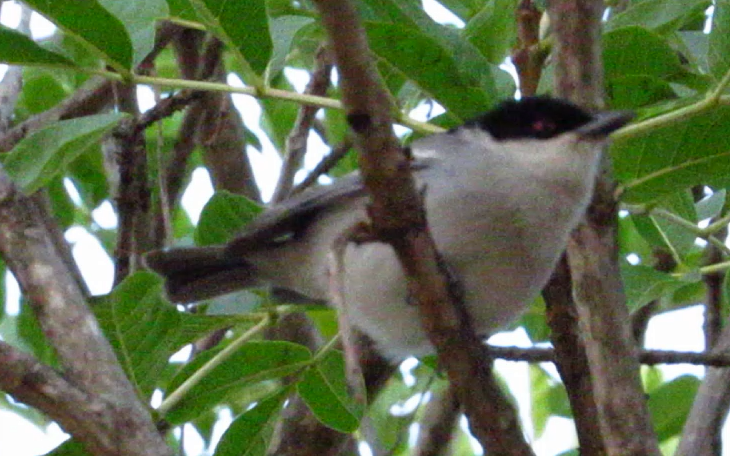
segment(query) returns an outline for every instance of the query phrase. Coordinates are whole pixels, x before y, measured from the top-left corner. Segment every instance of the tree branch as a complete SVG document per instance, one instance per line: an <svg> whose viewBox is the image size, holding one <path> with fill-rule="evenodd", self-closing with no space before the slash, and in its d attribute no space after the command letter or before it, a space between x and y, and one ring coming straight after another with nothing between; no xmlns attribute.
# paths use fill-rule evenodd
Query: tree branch
<svg viewBox="0 0 730 456"><path fill-rule="evenodd" d="M134 389L122 371L108 342L104 337L93 315L86 305L83 292L78 286L67 266L58 255L35 204L18 191L6 173L0 167L0 253L20 284L22 291L32 308L44 333L56 350L66 380L85 393L84 400L102 401L108 406L98 409L99 420L112 424L106 434L78 433L75 427L69 429L92 453L102 455L167 455L172 453L157 432L145 407L139 402ZM20 356L3 343L3 361L16 366L16 375L24 371L17 366L31 367L31 360ZM49 406L42 410L52 416L61 412L53 408L54 400L29 397L31 390L23 390L23 384L14 383L10 386L24 398ZM105 440L114 443L112 448L105 446ZM45 394L62 394L57 392L43 390ZM3 365L3 372L9 369Z"/></svg>
<svg viewBox="0 0 730 456"><path fill-rule="evenodd" d="M542 292L546 305L546 321L551 330L551 340L555 350L555 364L565 385L574 420L582 454L586 456L598 456L606 454L599 426L597 409L593 391L593 384L590 374L589 363L585 352L586 348L580 332L575 304L573 300L570 271L564 254L559 261L548 283Z"/></svg>
<svg viewBox="0 0 730 456"><path fill-rule="evenodd" d="M328 33L340 76L340 86L349 124L353 131L360 154L360 168L372 202L369 210L374 236L392 246L403 268L409 292L419 307L424 327L439 356L439 361L444 368L470 421L472 432L488 451L503 455L528 455L533 453L524 440L515 412L490 375L489 362L485 362L484 351L462 306L456 304L458 300L428 231L422 202L409 169L409 161L401 149L391 129L392 103L374 67L363 29L351 2L339 0L317 0L316 4L320 11L323 24Z"/></svg>
<svg viewBox="0 0 730 456"><path fill-rule="evenodd" d="M686 352L662 350L643 350L638 353L641 364L651 365L666 364L682 364L699 365L715 367L730 367L730 353L720 351L706 352ZM532 363L551 362L556 362L558 356L555 350L551 348L531 347L527 348L494 346L490 345L487 349L492 357L511 361L520 361Z"/></svg>
<svg viewBox="0 0 730 456"><path fill-rule="evenodd" d="M301 164L307 151L307 140L314 120L319 108L311 105L302 105L299 109L294 127L287 138L285 158L277 184L272 198L273 202L281 201L291 193L295 175ZM332 68L331 58L326 48L322 47L318 51L314 68L311 74L311 78L304 91L305 94L323 96L325 95L330 84L330 75Z"/></svg>
<svg viewBox="0 0 730 456"><path fill-rule="evenodd" d="M721 447L718 432L722 428L730 406L730 368L712 368L708 369L697 393L683 430L681 442L674 456L715 456L721 453ZM714 353L730 354L730 326L725 326L713 349Z"/></svg>
<svg viewBox="0 0 730 456"><path fill-rule="evenodd" d="M207 92L201 100L204 110L197 129L197 140L203 149L203 159L207 168L210 173L214 188L227 190L233 193L243 195L255 201L261 201L260 191L255 181L252 168L246 152L246 144L242 118L234 107L230 93ZM210 38L201 63L201 72L211 72L211 78L223 82L226 78L226 73L222 59L223 44L216 38Z"/></svg>
<svg viewBox="0 0 730 456"><path fill-rule="evenodd" d="M639 375L638 350L631 331L617 260L617 204L613 197L615 184L610 175L610 165L606 155L593 200L584 223L575 230L568 245L568 257L581 333L586 346L586 355L589 362L600 427L607 455L659 455L656 436L651 424ZM592 108L601 107L603 100L603 78L600 45L600 27L604 6L602 0L552 0L548 5L556 40L555 65L557 94L578 104Z"/></svg>

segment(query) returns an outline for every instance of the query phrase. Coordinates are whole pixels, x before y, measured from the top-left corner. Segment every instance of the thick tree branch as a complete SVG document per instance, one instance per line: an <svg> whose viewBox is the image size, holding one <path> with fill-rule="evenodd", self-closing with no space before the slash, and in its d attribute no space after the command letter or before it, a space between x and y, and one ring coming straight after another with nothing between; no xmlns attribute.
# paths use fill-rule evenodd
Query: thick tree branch
<svg viewBox="0 0 730 456"><path fill-rule="evenodd" d="M511 55L512 61L516 68L519 80L519 87L523 96L531 96L536 94L544 63L548 53L541 49L539 31L542 13L536 8L531 0L521 0L517 7L516 15L517 33L517 39L518 43Z"/></svg>
<svg viewBox="0 0 730 456"><path fill-rule="evenodd" d="M707 369L684 427L681 442L674 456L715 456L720 454L722 450L718 433L725 421L730 405L730 368L713 368ZM730 326L726 325L719 337L713 349L712 353L720 353L726 356L730 356Z"/></svg>
<svg viewBox="0 0 730 456"><path fill-rule="evenodd" d="M245 196L255 201L261 201L260 192L254 178L252 168L246 152L246 143L242 117L233 105L231 94L227 93L207 92L200 102L204 107L204 112L197 130L197 140L203 149L203 159L210 174L215 189L222 189ZM210 78L222 82L226 81L226 73L222 59L222 44L217 38L210 38L200 66L203 72L212 71Z"/></svg>
<svg viewBox="0 0 730 456"><path fill-rule="evenodd" d="M586 347L602 437L607 455L659 455L657 440L651 424L639 376L638 350L631 331L617 260L617 205L613 197L614 183L610 175L610 166L606 158L586 221L575 230L568 245L568 256L581 331ZM600 47L600 27L604 6L602 0L552 0L548 5L555 36L556 91L558 95L589 108L601 107L603 99L602 65Z"/></svg>
<svg viewBox="0 0 730 456"><path fill-rule="evenodd" d="M0 168L0 253L8 266L14 273L46 336L55 348L65 379L86 394L85 399L104 403L109 406L97 411L101 420L115 425L108 429L109 435L75 435L92 453L102 455L166 455L171 453L157 432L145 407L139 402L134 389L123 373L108 342L104 337L94 317L86 305L83 292L78 286L67 266L58 255L35 204L17 190L7 174ZM49 409L41 409L51 416L62 413L52 408L53 401L39 397L32 399L35 404L47 403ZM29 360L18 361L18 355L4 347L5 361L28 366ZM23 398L29 399L30 390L21 390ZM113 442L113 448L104 447L103 441ZM73 433L76 429L67 429ZM39 391L46 394L50 391ZM17 384L13 388L22 387Z"/></svg>
<svg viewBox="0 0 730 456"><path fill-rule="evenodd" d="M28 119L10 130L0 138L0 152L8 152L21 140L31 132L39 129L53 122L97 113L112 102L112 87L114 83L99 77L94 77L85 82L82 86L62 102L50 109Z"/></svg>
<svg viewBox="0 0 730 456"><path fill-rule="evenodd" d="M318 0L316 4L320 10L323 24L328 33L340 76L340 85L349 123L356 136L356 143L360 152L360 169L371 196L370 216L375 236L393 247L403 268L410 294L419 305L424 327L439 356L439 361L444 368L470 421L472 432L490 453L505 455L528 455L533 453L525 442L514 410L494 382L479 339L475 335L466 312L456 304L458 299L429 234L420 196L410 172L408 159L401 149L391 129L391 101L375 69L362 27L350 1Z"/></svg>
<svg viewBox="0 0 730 456"><path fill-rule="evenodd" d="M117 231L117 241L115 253L115 286L136 269L143 253L148 250L147 225L146 217L150 210L150 192L147 174L147 157L143 131L135 127L139 114L135 87L118 84L115 89L120 110L130 114L134 120L121 122L111 137L112 155L118 164L119 182L118 191L114 196L118 213L119 225Z"/></svg>
<svg viewBox="0 0 730 456"><path fill-rule="evenodd" d="M592 381L585 351L586 347L580 333L575 305L573 298L570 271L564 254L558 263L552 276L542 293L546 304L546 321L551 330L551 340L555 350L555 364L565 385L574 420L582 454L586 456L596 456L606 454L600 431ZM500 356L494 353L490 350L493 356Z"/></svg>
<svg viewBox="0 0 730 456"><path fill-rule="evenodd" d="M44 222L57 251L73 275L75 281L86 297L90 295L77 264L75 262L68 244L65 239L63 231L58 222L52 215L52 209L47 190L43 189L31 196L32 202L37 205L37 209ZM10 127L17 103L23 84L23 68L18 66L10 66L0 83L0 133L6 133ZM32 10L21 4L21 20L16 30L29 36Z"/></svg>

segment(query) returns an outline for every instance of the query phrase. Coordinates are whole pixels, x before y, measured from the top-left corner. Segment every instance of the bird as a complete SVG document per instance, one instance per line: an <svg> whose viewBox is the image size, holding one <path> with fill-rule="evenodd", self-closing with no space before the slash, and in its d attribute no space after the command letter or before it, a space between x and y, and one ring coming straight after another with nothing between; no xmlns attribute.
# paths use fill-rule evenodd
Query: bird
<svg viewBox="0 0 730 456"><path fill-rule="evenodd" d="M426 216L437 250L463 291L463 303L477 334L485 337L509 325L519 317L545 285L565 247L570 233L581 221L590 201L610 134L630 122L634 114L628 111L589 111L567 101L546 95L504 101L488 112L450 130L415 140L408 146L416 185L422 188ZM369 197L357 170L327 185L312 188L266 209L225 246L162 249L150 252L145 257L146 266L164 277L170 301L182 303L194 302L245 288L270 286L294 297L304 297L315 302L329 301L328 257L335 241L347 228L368 220ZM384 356L393 360L429 355L435 351L421 325L417 306L409 300L404 274L391 246L378 242L348 243L343 256L343 299L351 325L371 338Z"/></svg>

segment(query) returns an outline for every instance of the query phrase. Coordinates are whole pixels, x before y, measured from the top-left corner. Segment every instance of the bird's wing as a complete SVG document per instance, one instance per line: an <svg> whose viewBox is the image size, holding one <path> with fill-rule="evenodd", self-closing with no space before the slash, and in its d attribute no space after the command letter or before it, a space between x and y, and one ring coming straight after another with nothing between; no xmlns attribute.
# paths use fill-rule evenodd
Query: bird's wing
<svg viewBox="0 0 730 456"><path fill-rule="evenodd" d="M244 227L237 237L228 244L227 250L233 252L240 253L273 244L285 242L307 227L312 218L323 209L344 199L360 197L366 195L359 173L353 173L339 179L330 185L312 188L272 206L268 208L255 219Z"/></svg>
<svg viewBox="0 0 730 456"><path fill-rule="evenodd" d="M312 188L270 207L242 229L238 236L227 245L226 250L227 254L234 256L239 256L256 249L270 247L274 244L283 244L290 240L295 239L297 235L307 228L316 215L336 204L341 204L347 200L360 198L367 195L359 172L355 172L336 180L333 184ZM411 168L415 171L428 167L428 160L413 163Z"/></svg>

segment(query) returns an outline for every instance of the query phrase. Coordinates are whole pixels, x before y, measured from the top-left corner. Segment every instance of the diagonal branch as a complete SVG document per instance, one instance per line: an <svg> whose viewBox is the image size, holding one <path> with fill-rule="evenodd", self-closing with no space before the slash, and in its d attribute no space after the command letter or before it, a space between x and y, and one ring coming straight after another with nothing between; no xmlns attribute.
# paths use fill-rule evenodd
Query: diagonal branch
<svg viewBox="0 0 730 456"><path fill-rule="evenodd" d="M273 202L281 201L291 193L294 182L295 174L300 167L307 150L307 139L316 115L320 108L310 105L302 105L298 112L294 127L288 137L286 143L286 151L284 163L272 198ZM332 68L331 57L326 48L320 48L317 54L315 66L310 80L305 89L305 94L324 96L330 84L330 75Z"/></svg>
<svg viewBox="0 0 730 456"><path fill-rule="evenodd" d="M470 422L472 432L489 453L505 455L528 455L533 453L525 442L514 409L504 397L492 376L481 345L462 306L457 305L458 298L429 233L421 200L410 172L408 159L401 149L391 129L393 104L375 69L362 26L351 2L340 0L317 0L316 4L320 10L323 24L328 33L340 76L340 86L349 124L354 133L360 154L360 168L365 184L371 195L370 216L374 233L378 238L392 246L403 268L409 292L419 307L424 327L439 356L439 361L445 369Z"/></svg>
<svg viewBox="0 0 730 456"><path fill-rule="evenodd" d="M652 427L639 375L638 348L633 337L618 266L617 231L617 204L613 197L615 184L610 174L610 165L606 159L597 182L593 200L585 221L572 234L567 251L581 336L585 344L585 354L590 367L592 386L602 437L607 455L659 455L656 436ZM602 0L553 0L547 3L555 34L555 86L557 94L580 105L593 108L603 106L603 72L600 46L601 18L604 8Z"/></svg>
<svg viewBox="0 0 730 456"><path fill-rule="evenodd" d="M44 333L56 350L65 378L77 388L84 391L89 399L106 403L110 406L99 410L100 418L114 424L124 423L108 429L109 435L88 435L84 433L76 435L92 453L108 455L165 455L171 452L158 434L145 407L139 402L134 389L125 376L110 346L85 302L84 292L80 289L68 267L59 256L36 206L16 188L4 170L0 169L0 254L17 279ZM18 356L9 352L4 344L5 361L13 365ZM101 445L105 439L115 444L113 451ZM50 415L56 411L43 409Z"/></svg>

